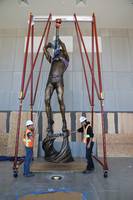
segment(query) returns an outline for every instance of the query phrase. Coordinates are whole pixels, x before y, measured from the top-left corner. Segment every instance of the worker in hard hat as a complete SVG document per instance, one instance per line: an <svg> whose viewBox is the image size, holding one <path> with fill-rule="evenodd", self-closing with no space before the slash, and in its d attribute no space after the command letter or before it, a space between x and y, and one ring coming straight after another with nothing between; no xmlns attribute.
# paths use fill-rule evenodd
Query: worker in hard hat
<svg viewBox="0 0 133 200"><path fill-rule="evenodd" d="M87 121L87 118L83 116L80 117L80 122L82 126L77 131L82 133L84 134L83 137L83 141L86 145L86 152L87 166L85 170L84 169L83 173L89 173L93 171L94 169L94 165L92 157L92 152L94 144L94 135L93 130L91 126L89 121Z"/></svg>
<svg viewBox="0 0 133 200"><path fill-rule="evenodd" d="M25 151L26 153L24 161L24 171L23 175L26 177L30 177L35 175L31 172L30 171L30 166L32 159L33 153L34 137L34 126L32 121L31 120L27 120L26 123L26 130L24 135L23 140L25 147Z"/></svg>

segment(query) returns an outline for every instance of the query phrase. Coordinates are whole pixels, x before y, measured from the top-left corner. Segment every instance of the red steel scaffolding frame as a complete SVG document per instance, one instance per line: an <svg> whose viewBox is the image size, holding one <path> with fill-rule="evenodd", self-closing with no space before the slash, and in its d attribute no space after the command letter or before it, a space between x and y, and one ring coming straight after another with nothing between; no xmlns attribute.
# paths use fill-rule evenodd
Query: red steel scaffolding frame
<svg viewBox="0 0 133 200"><path fill-rule="evenodd" d="M33 91L33 74L38 56L44 39L45 37L45 44L47 44L48 38L49 33L51 25L51 22L57 20L55 19L60 19L65 22L74 22L75 26L80 53L83 69L85 80L88 96L90 107L91 105L91 123L93 128L94 114L94 92L96 91L97 96L100 103L101 112L102 130L103 152L103 160L101 160L95 156L94 157L99 163L103 168L104 172L104 177L108 177L108 169L106 149L106 134L104 130L104 110L103 101L104 101L103 97L102 82L101 71L99 51L98 43L98 39L96 25L96 19L94 14L93 13L92 17L80 16L76 16L76 13L72 16L52 16L50 12L49 17L45 16L34 16L30 13L28 30L24 60L23 69L21 83L21 90L19 100L19 108L17 125L16 140L15 147L15 151L13 167L13 173L14 177L18 177L18 170L19 166L23 161L24 160L19 160L18 155L19 141L20 129L22 109L23 100L25 99L29 85L30 83L30 106L31 120L33 120L33 107L35 103L40 77L42 70L43 63L44 57L44 51L42 54L39 71L37 79L34 94ZM91 55L92 61L91 63L90 61L84 41L82 33L80 28L79 21L83 21L84 22L86 21L91 23L91 29L92 35L91 33L92 43L92 51ZM37 52L34 59L33 51L34 47L34 26L35 22L43 22L46 21L46 23L40 42ZM27 65L28 54L30 38L31 36L31 56L30 60L31 67L29 75L26 83L25 84L25 80ZM85 54L86 59L89 67L91 78L91 93L90 90L85 66L84 55L83 57L82 47L83 47ZM98 71L98 83L99 87L98 88L97 83L95 79L94 68L94 62L95 54L94 49L94 45L95 43L96 51L96 60Z"/></svg>

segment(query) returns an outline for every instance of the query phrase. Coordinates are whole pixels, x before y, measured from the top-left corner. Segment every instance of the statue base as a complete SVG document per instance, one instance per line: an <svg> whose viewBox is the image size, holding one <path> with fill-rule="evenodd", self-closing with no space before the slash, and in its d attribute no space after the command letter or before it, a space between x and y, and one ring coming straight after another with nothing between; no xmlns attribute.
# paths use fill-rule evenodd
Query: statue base
<svg viewBox="0 0 133 200"><path fill-rule="evenodd" d="M73 159L70 147L68 138L68 134L67 132L63 132L63 133L54 134L50 135L47 135L46 138L44 138L42 145L42 147L45 153L45 160L50 162L57 163L65 163L74 161L74 159ZM60 137L63 136L63 140L62 143L61 148L58 152L54 147L54 142L57 137Z"/></svg>

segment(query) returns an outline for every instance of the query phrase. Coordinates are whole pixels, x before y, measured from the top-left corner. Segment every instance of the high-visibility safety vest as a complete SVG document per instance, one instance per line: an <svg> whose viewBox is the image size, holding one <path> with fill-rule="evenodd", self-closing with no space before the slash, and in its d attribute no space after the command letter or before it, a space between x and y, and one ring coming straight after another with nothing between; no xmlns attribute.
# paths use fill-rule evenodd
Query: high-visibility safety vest
<svg viewBox="0 0 133 200"><path fill-rule="evenodd" d="M83 143L85 143L86 144L88 139L90 138L90 135L87 134L87 130L89 126L89 124L85 127L87 128L83 127L84 132L83 139Z"/></svg>
<svg viewBox="0 0 133 200"><path fill-rule="evenodd" d="M33 146L33 140L32 140L28 137L28 133L31 133L31 130L27 129L26 130L26 131L24 135L23 140L25 146L28 147L32 148Z"/></svg>

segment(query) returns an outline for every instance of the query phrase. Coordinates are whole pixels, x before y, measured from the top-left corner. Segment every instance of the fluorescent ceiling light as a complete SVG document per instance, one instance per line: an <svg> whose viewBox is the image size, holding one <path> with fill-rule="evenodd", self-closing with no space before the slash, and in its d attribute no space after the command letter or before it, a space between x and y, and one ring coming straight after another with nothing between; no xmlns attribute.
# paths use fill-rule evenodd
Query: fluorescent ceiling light
<svg viewBox="0 0 133 200"><path fill-rule="evenodd" d="M18 0L18 3L21 5L28 6L29 4L28 0Z"/></svg>
<svg viewBox="0 0 133 200"><path fill-rule="evenodd" d="M80 4L81 3L86 4L87 0L76 0L76 4Z"/></svg>

